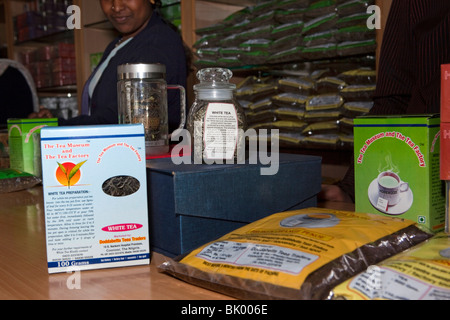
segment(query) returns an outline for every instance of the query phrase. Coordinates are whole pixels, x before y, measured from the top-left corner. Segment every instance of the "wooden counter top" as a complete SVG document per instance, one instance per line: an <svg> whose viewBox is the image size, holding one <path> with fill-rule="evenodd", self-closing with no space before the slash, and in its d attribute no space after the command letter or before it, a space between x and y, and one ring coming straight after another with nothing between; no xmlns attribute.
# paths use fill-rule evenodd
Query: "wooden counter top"
<svg viewBox="0 0 450 320"><path fill-rule="evenodd" d="M73 273L48 274L47 267L44 212L42 187L36 187L25 191L4 194L0 194L0 299L51 299L55 300L72 299L126 299L181 300L220 300L231 299L230 297L187 284L168 275L158 272L157 266L164 261L164 256L153 252L150 266L139 266L83 271L77 274ZM323 206L344 210L353 210L353 204L328 203ZM81 289L75 288L78 283Z"/></svg>
<svg viewBox="0 0 450 320"><path fill-rule="evenodd" d="M232 298L214 292L193 286L157 271L157 265L164 261L164 257L156 253L152 254L151 264L144 266L91 270L78 273L80 281L76 282L75 273L48 274L47 267L44 212L43 203L42 187L36 187L29 190L0 195L0 299L121 299L128 299L191 300L228 299ZM72 287L79 283L81 288L68 289L67 282Z"/></svg>

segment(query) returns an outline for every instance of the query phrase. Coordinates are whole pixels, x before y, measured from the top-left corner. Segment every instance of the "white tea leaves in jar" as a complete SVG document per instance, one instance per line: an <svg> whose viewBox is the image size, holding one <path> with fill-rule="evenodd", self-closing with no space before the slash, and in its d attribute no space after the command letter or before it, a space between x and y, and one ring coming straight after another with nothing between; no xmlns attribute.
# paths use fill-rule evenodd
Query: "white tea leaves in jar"
<svg viewBox="0 0 450 320"><path fill-rule="evenodd" d="M229 163L240 162L245 159L245 135L246 123L244 111L234 98L235 85L229 82L232 76L232 72L228 69L222 68L206 68L198 71L197 76L201 83L194 85L195 96L195 100L190 110L187 122L187 128L191 137L191 147L194 163L205 163L209 164L216 163Z"/></svg>

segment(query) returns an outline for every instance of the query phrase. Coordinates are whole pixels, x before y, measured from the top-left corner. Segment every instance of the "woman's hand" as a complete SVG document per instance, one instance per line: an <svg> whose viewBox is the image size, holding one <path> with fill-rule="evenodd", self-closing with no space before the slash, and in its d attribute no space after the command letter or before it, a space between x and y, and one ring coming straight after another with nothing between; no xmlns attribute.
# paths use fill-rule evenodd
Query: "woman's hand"
<svg viewBox="0 0 450 320"><path fill-rule="evenodd" d="M318 196L318 199L322 201L326 201L345 202L351 203L353 202L349 195L342 190L339 186L335 185L330 185L322 184L322 189Z"/></svg>
<svg viewBox="0 0 450 320"><path fill-rule="evenodd" d="M53 115L50 110L41 106L39 112L34 112L29 115L28 118L52 118L53 116Z"/></svg>

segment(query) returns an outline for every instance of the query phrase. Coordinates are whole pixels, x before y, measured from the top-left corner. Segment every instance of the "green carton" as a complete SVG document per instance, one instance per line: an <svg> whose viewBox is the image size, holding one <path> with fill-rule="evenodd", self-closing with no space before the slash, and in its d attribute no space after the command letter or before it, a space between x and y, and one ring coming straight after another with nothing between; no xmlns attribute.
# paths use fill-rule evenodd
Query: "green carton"
<svg viewBox="0 0 450 320"><path fill-rule="evenodd" d="M45 126L58 126L58 118L49 118L47 119L8 119L7 123L8 127L9 154L10 160L10 168L20 170L37 176L41 176L40 159L40 129Z"/></svg>
<svg viewBox="0 0 450 320"><path fill-rule="evenodd" d="M354 122L355 192L355 210L359 212L375 213L412 220L433 232L441 231L444 227L445 215L445 187L439 176L440 168L440 120L439 115L429 114L425 115L391 116L368 116L356 118Z"/></svg>

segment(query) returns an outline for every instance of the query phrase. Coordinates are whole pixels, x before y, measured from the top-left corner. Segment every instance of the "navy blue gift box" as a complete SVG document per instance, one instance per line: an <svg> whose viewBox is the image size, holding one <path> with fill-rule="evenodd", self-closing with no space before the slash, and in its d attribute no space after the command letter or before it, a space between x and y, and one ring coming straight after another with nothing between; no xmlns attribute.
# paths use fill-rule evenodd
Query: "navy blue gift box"
<svg viewBox="0 0 450 320"><path fill-rule="evenodd" d="M280 154L277 173L273 175L261 175L261 168L266 168L270 165L254 164L185 164L175 165L171 158L152 159L147 161L147 172L150 244L151 250L172 257L188 252L246 224L278 212L316 206L318 194L321 188L321 157L291 154Z"/></svg>

